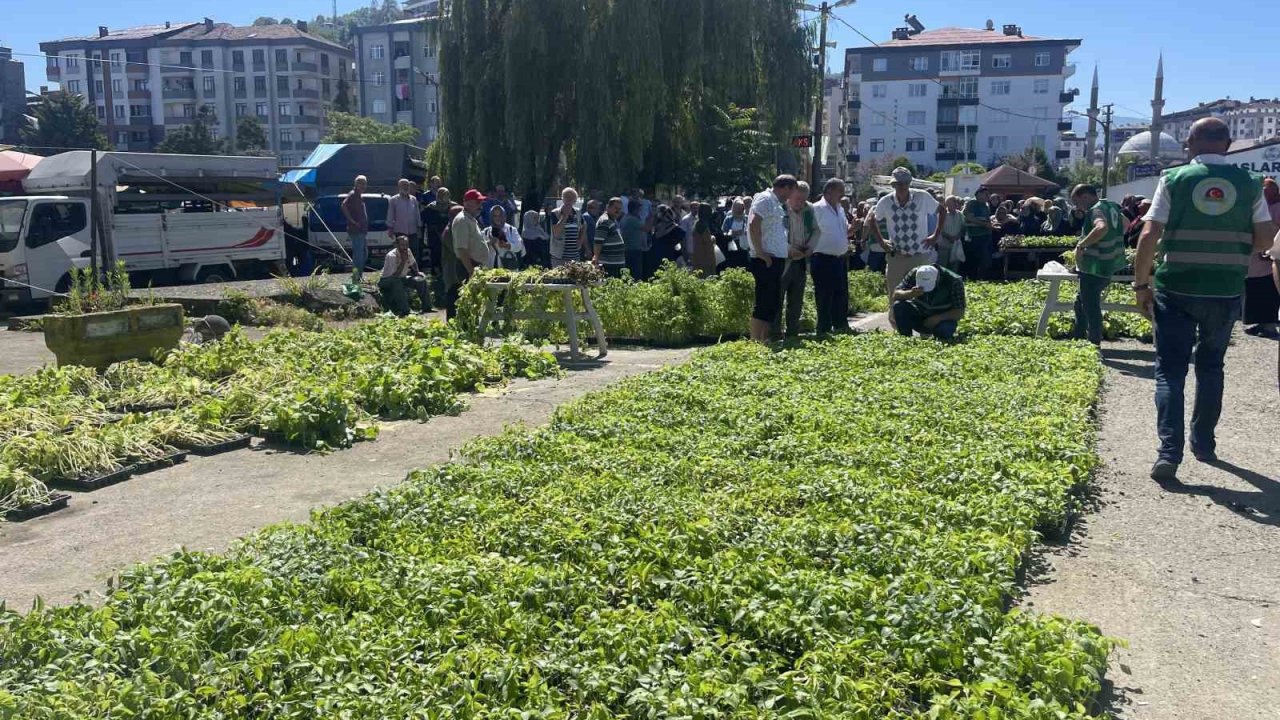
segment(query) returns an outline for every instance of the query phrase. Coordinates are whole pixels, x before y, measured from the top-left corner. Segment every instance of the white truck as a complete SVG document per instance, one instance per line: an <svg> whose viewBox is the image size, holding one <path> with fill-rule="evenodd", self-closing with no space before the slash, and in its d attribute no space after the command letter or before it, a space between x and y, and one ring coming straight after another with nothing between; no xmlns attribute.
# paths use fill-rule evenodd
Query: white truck
<svg viewBox="0 0 1280 720"><path fill-rule="evenodd" d="M97 193L101 222L99 259L123 261L136 283L160 285L187 282L214 282L246 277L262 277L285 261L285 238L277 188L278 173L275 158L202 156L103 152L97 155ZM0 198L0 305L44 301L69 288L72 268L90 266L92 246L90 224L94 175L89 151L73 151L44 159L23 182L26 196Z"/></svg>

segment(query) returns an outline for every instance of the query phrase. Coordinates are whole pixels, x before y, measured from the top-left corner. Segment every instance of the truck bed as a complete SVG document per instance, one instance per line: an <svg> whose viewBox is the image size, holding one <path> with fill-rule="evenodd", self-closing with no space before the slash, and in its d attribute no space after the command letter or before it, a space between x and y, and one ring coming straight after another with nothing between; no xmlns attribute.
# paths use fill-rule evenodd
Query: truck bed
<svg viewBox="0 0 1280 720"><path fill-rule="evenodd" d="M178 267L189 264L208 265L250 260L283 260L285 253L283 225L278 210L273 207L230 212L192 213L130 214L113 215L112 220L112 239L116 255L132 272Z"/></svg>

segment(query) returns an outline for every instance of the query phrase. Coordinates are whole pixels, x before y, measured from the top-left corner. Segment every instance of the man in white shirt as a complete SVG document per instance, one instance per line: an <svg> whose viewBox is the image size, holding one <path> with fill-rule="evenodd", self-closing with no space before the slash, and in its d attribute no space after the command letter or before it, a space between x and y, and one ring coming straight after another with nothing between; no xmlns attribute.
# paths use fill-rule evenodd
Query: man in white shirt
<svg viewBox="0 0 1280 720"><path fill-rule="evenodd" d="M384 263L378 285L384 307L400 317L407 316L411 310L407 290L410 285L418 293L424 312L432 307L426 278L420 271L417 261L410 248L408 235L400 234L395 236L396 246L384 257Z"/></svg>
<svg viewBox="0 0 1280 720"><path fill-rule="evenodd" d="M845 182L838 178L831 178L824 184L822 197L813 207L819 231L819 235L812 249L811 264L817 314L817 334L822 335L829 332L848 332L848 270L847 259L849 247L848 232L848 221L842 203L845 191Z"/></svg>
<svg viewBox="0 0 1280 720"><path fill-rule="evenodd" d="M886 291L890 298L897 286L911 269L932 263L936 256L937 230L942 225L938 217L939 203L927 191L910 188L914 177L908 169L899 166L892 173L892 185L894 192L880 199L874 209L874 221L871 225L871 236L882 245L888 254L886 269ZM931 221L934 231L930 233Z"/></svg>
<svg viewBox="0 0 1280 720"><path fill-rule="evenodd" d="M789 249L787 232L788 214L784 203L797 188L796 177L789 175L780 175L774 181L771 189L753 196L748 223L750 268L755 280L755 301L750 323L751 339L763 344L768 342L771 324L778 316L781 304L781 277Z"/></svg>
<svg viewBox="0 0 1280 720"><path fill-rule="evenodd" d="M422 219L418 200L412 193L412 181L402 178L397 182L398 194L392 197L389 202L386 221L388 236L394 241L397 235L404 235L409 237L411 249L417 258L422 256Z"/></svg>

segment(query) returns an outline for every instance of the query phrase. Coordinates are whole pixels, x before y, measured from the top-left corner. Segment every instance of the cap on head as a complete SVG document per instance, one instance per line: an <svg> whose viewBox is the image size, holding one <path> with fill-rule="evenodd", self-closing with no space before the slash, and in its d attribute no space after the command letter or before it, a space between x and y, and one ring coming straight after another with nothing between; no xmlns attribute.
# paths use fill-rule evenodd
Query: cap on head
<svg viewBox="0 0 1280 720"><path fill-rule="evenodd" d="M910 186L914 178L910 170L904 167L898 167L892 171L892 181L894 185L903 185Z"/></svg>
<svg viewBox="0 0 1280 720"><path fill-rule="evenodd" d="M468 190L464 193L463 200L465 202L472 201L483 202L487 198L478 190L474 188Z"/></svg>
<svg viewBox="0 0 1280 720"><path fill-rule="evenodd" d="M929 265L920 267L916 271L916 286L924 292L931 292L936 288L939 276L939 271L935 266Z"/></svg>

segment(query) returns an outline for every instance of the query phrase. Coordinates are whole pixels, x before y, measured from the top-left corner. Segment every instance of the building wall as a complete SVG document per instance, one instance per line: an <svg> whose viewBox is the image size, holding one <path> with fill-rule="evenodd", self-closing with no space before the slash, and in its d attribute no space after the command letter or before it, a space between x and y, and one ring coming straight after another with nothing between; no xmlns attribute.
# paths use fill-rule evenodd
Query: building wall
<svg viewBox="0 0 1280 720"><path fill-rule="evenodd" d="M0 48L0 143L19 143L19 132L24 122L26 100L24 63L14 60L6 48Z"/></svg>
<svg viewBox="0 0 1280 720"><path fill-rule="evenodd" d="M439 69L437 46L421 19L359 29L356 38L359 109L360 114L387 124L400 123L413 126L419 130L418 143L424 147L434 141L439 131L439 88L437 84ZM397 93L400 88L408 89L408 98L401 99Z"/></svg>
<svg viewBox="0 0 1280 720"><path fill-rule="evenodd" d="M1059 146L1059 127L1067 103L1062 96L1074 66L1066 62L1070 44L1046 42L1013 47L988 45L850 50L846 57L846 79L850 87L858 87L857 97L850 93L850 122L858 131L847 136L851 162L869 162L903 154L921 167L945 170L966 159L990 165L1006 155L1023 151L1034 144L1041 145L1052 160ZM941 71L942 51L979 50L978 68L962 71ZM977 97L944 96L944 84L977 81ZM993 68L992 55L1009 55L1010 67ZM1048 65L1035 66L1036 53L1049 53ZM884 69L875 71L877 57L885 60Z"/></svg>

